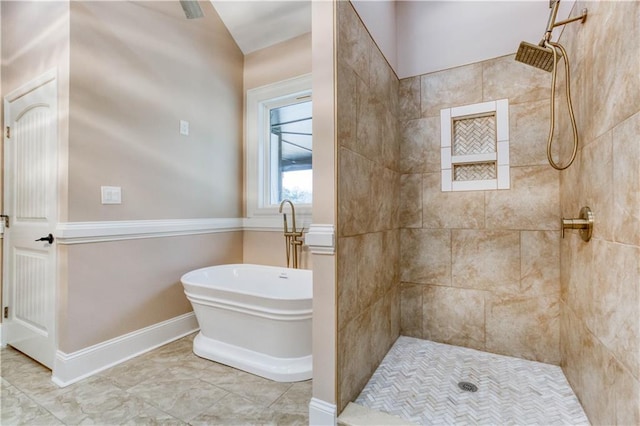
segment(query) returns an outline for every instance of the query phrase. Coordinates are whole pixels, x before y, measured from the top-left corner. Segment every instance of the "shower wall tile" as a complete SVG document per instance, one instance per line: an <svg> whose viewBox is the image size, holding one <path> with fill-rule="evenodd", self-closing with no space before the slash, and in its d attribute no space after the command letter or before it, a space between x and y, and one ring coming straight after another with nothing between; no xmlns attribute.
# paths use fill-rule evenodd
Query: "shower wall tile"
<svg viewBox="0 0 640 426"><path fill-rule="evenodd" d="M425 284L449 284L451 280L451 231L438 229L402 229L401 234L401 259L400 263L401 281Z"/></svg>
<svg viewBox="0 0 640 426"><path fill-rule="evenodd" d="M640 67L640 55L631 52L640 52L640 31L638 27L640 20L640 4L636 2L607 2L598 4L589 3L589 19L602 24L592 26L588 32L585 28L586 45L590 46L589 55L591 67L587 83L589 89L584 95L588 96L590 109L589 120L592 130L588 136L595 138L636 112L640 103L640 90L638 90L638 71Z"/></svg>
<svg viewBox="0 0 640 426"><path fill-rule="evenodd" d="M401 176L400 207L400 226L404 228L422 228L422 174L404 174Z"/></svg>
<svg viewBox="0 0 640 426"><path fill-rule="evenodd" d="M360 258L354 259L357 263L358 273L358 290L359 304L362 309L368 307L382 296L383 292L383 283L384 265L383 260L385 255L383 244L383 233L378 232L376 233L369 233L361 235L362 247L360 253Z"/></svg>
<svg viewBox="0 0 640 426"><path fill-rule="evenodd" d="M560 363L559 342L559 302L556 294L531 297L513 296L492 296L486 300L486 350L496 353L509 355L547 363L556 364Z"/></svg>
<svg viewBox="0 0 640 426"><path fill-rule="evenodd" d="M452 286L458 287L488 290L498 294L506 293L511 294L518 294L520 289L520 250L515 249L520 245L520 236L518 231L483 230L452 230Z"/></svg>
<svg viewBox="0 0 640 426"><path fill-rule="evenodd" d="M616 424L621 425L636 425L640 424L640 404L637 402L640 401L640 382L629 374L624 368L616 368L616 379L614 383L612 392L616 397L616 404L615 408L616 414Z"/></svg>
<svg viewBox="0 0 640 426"><path fill-rule="evenodd" d="M599 303L594 303L592 317L587 317L587 327L618 360L625 365L634 377L640 378L640 322L638 318L638 309L640 305L640 248L606 241L594 241L594 284L591 297ZM610 265L617 265L613 269Z"/></svg>
<svg viewBox="0 0 640 426"><path fill-rule="evenodd" d="M640 133L640 113L636 113L613 129L613 144L612 148L613 156L613 196L612 231L615 241L640 246L640 143L637 138Z"/></svg>
<svg viewBox="0 0 640 426"><path fill-rule="evenodd" d="M482 78L483 67L481 63L472 64L432 73L421 76L421 109L423 117L428 117L439 116L441 109L450 107L477 103L483 101ZM503 98L506 96L499 96L492 99L493 100Z"/></svg>
<svg viewBox="0 0 640 426"><path fill-rule="evenodd" d="M423 338L423 285L408 283L402 283L400 296L401 322L401 335L419 338Z"/></svg>
<svg viewBox="0 0 640 426"><path fill-rule="evenodd" d="M406 121L400 125L401 130L400 141L400 170L404 173L440 172L441 163L440 154L440 116Z"/></svg>
<svg viewBox="0 0 640 426"><path fill-rule="evenodd" d="M556 231L521 231L520 236L520 253L521 257L520 286L520 294L529 296L540 295L553 295L558 298L560 290L560 232Z"/></svg>
<svg viewBox="0 0 640 426"><path fill-rule="evenodd" d="M504 191L486 191L485 203L486 227L492 229L552 230L558 230L560 222L559 207L559 173L548 166L533 166L529 167L511 167L511 189Z"/></svg>
<svg viewBox="0 0 640 426"><path fill-rule="evenodd" d="M371 41L366 29L361 23L359 18L348 2L337 2L337 19L338 23L337 44L337 60L338 64L343 64L352 68L361 79L368 84L370 80L370 56L371 52L370 45Z"/></svg>
<svg viewBox="0 0 640 426"><path fill-rule="evenodd" d="M395 171L399 170L400 156L400 148L398 130L399 132L399 123L397 118L387 107L383 108L381 123L381 157L377 163L380 164L384 167Z"/></svg>
<svg viewBox="0 0 640 426"><path fill-rule="evenodd" d="M343 408L349 402L354 399L369 379L371 368L373 364L373 360L371 348L371 311L367 308L346 325L344 329L338 333L337 353L338 380L339 391L338 393L339 403Z"/></svg>
<svg viewBox="0 0 640 426"><path fill-rule="evenodd" d="M370 43L371 73L371 78L369 86L372 88L373 92L384 106L397 117L399 89L399 81L395 73L386 60L384 56L380 51L375 43Z"/></svg>
<svg viewBox="0 0 640 426"><path fill-rule="evenodd" d="M479 229L484 227L485 221L485 211L484 207L485 201L485 193L480 191L460 192L442 192L440 183L441 173L427 173L423 174L422 213L422 226L426 228L447 229L459 228L466 229Z"/></svg>
<svg viewBox="0 0 640 426"><path fill-rule="evenodd" d="M421 117L420 96L420 90L421 78L418 76L400 80L399 85L399 93L398 97L399 107L399 119L404 120L413 120Z"/></svg>
<svg viewBox="0 0 640 426"><path fill-rule="evenodd" d="M426 339L448 344L463 346L481 350L485 350L485 300L486 292L468 289L429 285L424 287L423 302L423 334Z"/></svg>
<svg viewBox="0 0 640 426"><path fill-rule="evenodd" d="M338 238L336 251L337 261L337 280L340 284L338 287L338 299L340 302L338 305L338 317L337 321L339 330L343 329L354 317L354 315L360 312L358 286L358 267L350 267L362 257L362 242L360 236Z"/></svg>
<svg viewBox="0 0 640 426"><path fill-rule="evenodd" d="M354 71L344 63L339 62L337 68L336 89L337 105L339 105L340 112L337 116L337 136L340 146L347 148L353 151L357 149L356 127L357 95L357 82L358 78Z"/></svg>
<svg viewBox="0 0 640 426"><path fill-rule="evenodd" d="M509 55L482 62L482 101L487 101L508 98L510 105L526 102L537 101L550 98L550 74L531 66L515 61L515 55Z"/></svg>
<svg viewBox="0 0 640 426"><path fill-rule="evenodd" d="M371 212L371 204L373 163L365 157L345 148L339 148L339 170L340 176L338 186L338 195L339 199L338 208L339 221L338 226L340 236L346 236L365 233L370 229L373 219Z"/></svg>
<svg viewBox="0 0 640 426"><path fill-rule="evenodd" d="M356 151L368 159L374 161L380 157L381 153L382 134L381 133L381 119L384 109L381 102L370 89L368 85L360 80L357 81L357 115L356 122L357 146Z"/></svg>
<svg viewBox="0 0 640 426"><path fill-rule="evenodd" d="M547 134L549 129L550 107L548 99L540 101L525 102L518 104L510 105L509 118L510 129L509 154L510 163L511 167L524 166L542 165L547 166L546 147Z"/></svg>
<svg viewBox="0 0 640 426"><path fill-rule="evenodd" d="M578 191L581 195L580 200L584 206L589 206L597 219L597 224L593 230L593 238L611 240L613 239L613 226L614 220L613 213L614 209L613 202L612 132L606 132L591 143L582 148L581 165L584 173L579 182L581 186ZM571 217L577 217L580 210L576 210Z"/></svg>
<svg viewBox="0 0 640 426"><path fill-rule="evenodd" d="M379 231L393 229L397 229L399 220L400 206L400 174L389 169L374 165L371 180L371 185L372 191L370 195L373 211L375 212L372 218L371 231Z"/></svg>

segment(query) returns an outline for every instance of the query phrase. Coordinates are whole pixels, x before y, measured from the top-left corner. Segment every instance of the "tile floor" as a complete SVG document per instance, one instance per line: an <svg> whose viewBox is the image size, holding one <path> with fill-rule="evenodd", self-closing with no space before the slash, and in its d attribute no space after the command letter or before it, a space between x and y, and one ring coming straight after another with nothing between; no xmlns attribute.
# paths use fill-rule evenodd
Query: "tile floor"
<svg viewBox="0 0 640 426"><path fill-rule="evenodd" d="M401 336L387 354L355 402L364 407L393 415L415 424L444 425L461 424L470 425L487 424L510 425L520 424L535 425L589 425L588 420L577 398L568 383L560 367L556 366L413 338ZM468 381L477 385L477 392L465 392L458 387L459 381Z"/></svg>
<svg viewBox="0 0 640 426"><path fill-rule="evenodd" d="M8 346L0 351L1 409L0 425L71 425L86 424L109 425L222 425L247 424L308 425L308 405L311 398L311 381L292 383L278 383L194 356L192 349L193 334L64 388L59 388L51 382L49 370Z"/></svg>

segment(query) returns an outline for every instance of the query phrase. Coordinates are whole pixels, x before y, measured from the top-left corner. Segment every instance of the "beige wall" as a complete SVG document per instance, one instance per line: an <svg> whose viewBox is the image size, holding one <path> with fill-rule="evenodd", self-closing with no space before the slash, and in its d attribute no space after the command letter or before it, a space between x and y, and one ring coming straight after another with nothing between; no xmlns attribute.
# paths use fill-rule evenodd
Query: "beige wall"
<svg viewBox="0 0 640 426"><path fill-rule="evenodd" d="M572 13L577 14L584 7L588 7L589 17L586 25L567 25L560 40L566 47L571 61L573 97L581 141L575 164L561 174L561 207L563 217L576 217L582 205L591 207L595 216L594 234L591 242L583 243L576 231L568 233L561 243L561 323L560 338L563 369L593 425L640 425L640 108L640 55L640 2L586 2L578 1ZM561 138L568 141L571 135L568 120L565 114L558 124Z"/></svg>
<svg viewBox="0 0 640 426"><path fill-rule="evenodd" d="M68 259L68 278L65 317L58 326L60 350L69 353L178 316L191 311L191 306L185 296L180 277L185 273L198 268L219 264L242 263L242 232L131 240L62 246L61 250Z"/></svg>
<svg viewBox="0 0 640 426"><path fill-rule="evenodd" d="M515 61L512 55L402 80L400 86L402 154L401 264L402 294L402 334L502 354L551 363L559 364L559 174L546 163L545 144L548 127L549 74ZM440 109L498 99L509 98L511 187L507 190L452 192L442 192L440 170Z"/></svg>
<svg viewBox="0 0 640 426"><path fill-rule="evenodd" d="M244 98L246 102L246 91L258 87L274 83L298 76L311 73L311 32L292 39L264 49L246 55L244 62ZM286 259L284 237L280 230L270 231L249 231L244 232L243 254L245 263L279 266L286 266ZM302 250L300 267L311 270L311 257L307 250ZM246 127L246 108L245 110L245 129Z"/></svg>
<svg viewBox="0 0 640 426"><path fill-rule="evenodd" d="M337 121L338 155L337 218L338 367L338 411L342 411L348 402L356 398L398 336L400 331L399 272L400 235L399 230L400 181L399 162L400 147L398 135L398 80L349 2L339 2L337 9Z"/></svg>
<svg viewBox="0 0 640 426"><path fill-rule="evenodd" d="M82 221L216 217L239 217L241 213L242 151L242 76L243 56L210 3L201 2L205 18L187 21L179 2L71 2L71 60L69 170L69 221ZM101 205L100 200L100 185L121 186L123 201L121 205ZM179 120L190 121L190 136L179 135Z"/></svg>

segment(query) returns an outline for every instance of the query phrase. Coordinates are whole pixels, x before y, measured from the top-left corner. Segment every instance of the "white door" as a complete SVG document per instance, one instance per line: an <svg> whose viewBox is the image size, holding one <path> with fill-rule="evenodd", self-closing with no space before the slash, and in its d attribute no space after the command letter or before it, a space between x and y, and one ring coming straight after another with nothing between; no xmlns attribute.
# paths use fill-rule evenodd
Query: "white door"
<svg viewBox="0 0 640 426"><path fill-rule="evenodd" d="M5 126L4 152L5 156L4 210L10 222L4 236L4 296L3 340L7 343L48 367L52 368L56 349L55 328L56 264L55 241L39 240L53 234L57 221L57 82L55 72L50 72L7 95L4 100Z"/></svg>

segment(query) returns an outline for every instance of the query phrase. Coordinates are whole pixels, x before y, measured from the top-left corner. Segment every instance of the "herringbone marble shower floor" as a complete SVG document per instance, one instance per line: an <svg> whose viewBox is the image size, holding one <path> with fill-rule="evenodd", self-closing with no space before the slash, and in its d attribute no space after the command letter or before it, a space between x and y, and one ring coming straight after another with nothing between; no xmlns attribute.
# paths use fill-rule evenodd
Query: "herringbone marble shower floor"
<svg viewBox="0 0 640 426"><path fill-rule="evenodd" d="M577 398L570 387L560 367L536 362L401 336L388 353L355 402L371 409L391 414L417 424L426 425L478 424L519 425L589 425L588 420ZM462 391L457 385L461 381L471 382L478 386L477 392Z"/></svg>

